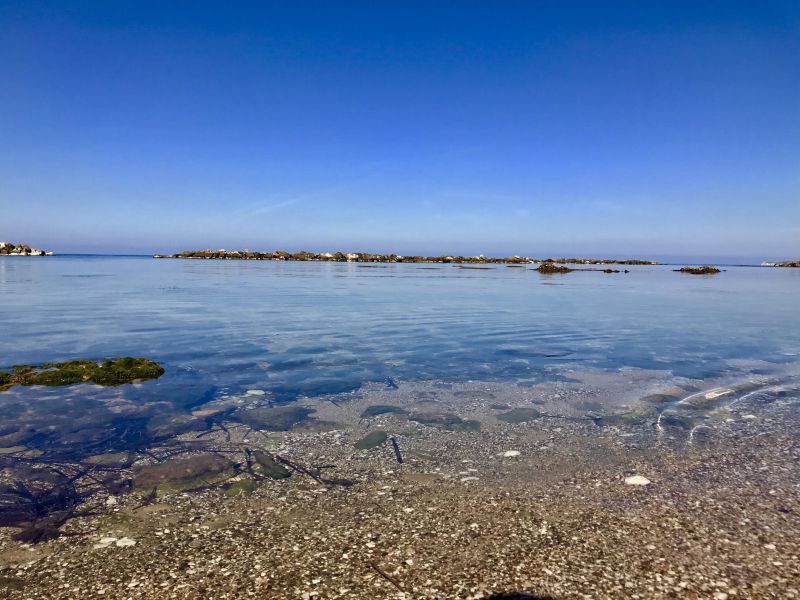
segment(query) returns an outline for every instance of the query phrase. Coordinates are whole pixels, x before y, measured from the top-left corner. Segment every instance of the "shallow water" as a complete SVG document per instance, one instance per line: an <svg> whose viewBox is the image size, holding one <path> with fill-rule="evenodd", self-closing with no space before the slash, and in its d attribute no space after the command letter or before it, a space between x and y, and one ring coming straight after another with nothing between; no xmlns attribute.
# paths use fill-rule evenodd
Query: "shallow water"
<svg viewBox="0 0 800 600"><path fill-rule="evenodd" d="M64 256L47 258L0 258L0 330L0 369L15 364L124 355L146 356L164 364L168 374L147 388L169 387L176 382L193 384L186 393L208 394L210 388L235 391L252 387L267 390L280 400L356 389L365 382L386 380L481 379L535 383L556 375L565 364L614 369L625 367L668 370L680 377L703 378L724 375L733 362L760 361L752 370L796 362L800 353L800 314L796 308L800 290L799 270L731 267L717 276L690 276L672 272L670 267L633 267L627 275L584 272L547 276L525 269L495 266L487 270L466 270L447 265L387 265L381 269L364 269L357 264L155 260L143 257Z"/></svg>
<svg viewBox="0 0 800 600"><path fill-rule="evenodd" d="M60 525L49 514L72 514L81 495L121 493L132 488L130 465L203 451L241 455L244 446L232 444L230 431L285 430L308 418L310 428L347 427L348 405L400 405L410 421L471 432L521 414L575 423L627 427L625 435L649 447L699 444L712 431L725 431L731 422L750 423L762 406L794 404L800 396L800 313L795 309L800 290L800 270L732 267L715 277L675 274L670 267L631 267L629 273L574 272L564 275L543 275L530 268L464 269L447 265L384 265L371 269L357 264L166 260L135 257L0 258L0 371L15 365L139 355L160 362L167 372L157 380L115 387L86 384L52 388L16 386L0 394L0 525L31 526L30 539L38 539ZM88 477L95 473L80 494L75 480Z"/></svg>

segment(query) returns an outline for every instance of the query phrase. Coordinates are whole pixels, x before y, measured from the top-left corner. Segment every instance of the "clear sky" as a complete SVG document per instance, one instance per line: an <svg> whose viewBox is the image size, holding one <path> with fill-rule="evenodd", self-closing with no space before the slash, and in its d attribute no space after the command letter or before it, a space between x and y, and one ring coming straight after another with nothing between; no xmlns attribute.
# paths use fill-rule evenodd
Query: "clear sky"
<svg viewBox="0 0 800 600"><path fill-rule="evenodd" d="M159 1L45 2L0 0L0 238L63 252L160 252L192 248L308 249L487 254L800 258L800 1L535 1L193 2Z"/></svg>

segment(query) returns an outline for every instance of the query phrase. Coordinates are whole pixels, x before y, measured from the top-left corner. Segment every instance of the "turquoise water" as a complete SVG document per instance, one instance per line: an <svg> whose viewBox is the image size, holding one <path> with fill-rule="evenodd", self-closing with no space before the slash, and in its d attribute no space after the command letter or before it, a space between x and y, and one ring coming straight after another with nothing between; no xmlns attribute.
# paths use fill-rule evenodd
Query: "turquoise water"
<svg viewBox="0 0 800 600"><path fill-rule="evenodd" d="M156 260L144 257L61 256L46 258L0 258L0 370L16 364L129 355L149 357L162 363L168 372L161 380L140 387L188 405L221 391L235 392L254 387L268 391L279 401L356 389L365 382L403 380L501 380L528 385L556 376L562 366L671 370L676 376L703 378L723 375L734 361L759 360L754 372L796 362L800 356L800 270L734 267L716 276L691 276L673 272L671 267L630 267L631 273L577 272L545 276L529 269L494 266L487 270L463 269L449 265L371 265L285 262Z"/></svg>

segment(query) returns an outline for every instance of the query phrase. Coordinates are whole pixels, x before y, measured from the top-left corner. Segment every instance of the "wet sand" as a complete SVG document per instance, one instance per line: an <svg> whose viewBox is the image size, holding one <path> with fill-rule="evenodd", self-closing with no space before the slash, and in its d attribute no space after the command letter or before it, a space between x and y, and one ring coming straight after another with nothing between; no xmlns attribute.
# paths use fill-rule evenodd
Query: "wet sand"
<svg viewBox="0 0 800 600"><path fill-rule="evenodd" d="M348 598L463 599L515 593L537 598L791 598L800 596L800 445L797 438L798 406L793 394L752 395L731 405L714 405L715 419L704 416L700 428L684 419L662 424L642 413L645 406L692 395L666 387L633 403L624 391L638 384L630 372L618 389L600 374L595 385L552 384L548 389L482 384L400 385L400 389L374 387L335 401L306 401L314 417L286 432L258 432L237 424L203 437L209 448L233 456L245 447L266 450L303 469L286 479L259 481L251 494L227 497L222 485L185 493L165 493L148 504L140 493L92 499L93 515L69 520L58 539L31 546L12 540L13 529L0 530L0 598ZM390 440L369 450L356 450L353 444L376 429L396 438L404 461L399 465ZM390 404L411 414L387 413L362 419L365 408ZM591 389L602 389L601 399L612 418L597 418ZM517 423L504 420L514 408L527 408L529 420ZM724 387L709 395L709 403L727 395ZM480 431L465 422L479 421Z"/></svg>

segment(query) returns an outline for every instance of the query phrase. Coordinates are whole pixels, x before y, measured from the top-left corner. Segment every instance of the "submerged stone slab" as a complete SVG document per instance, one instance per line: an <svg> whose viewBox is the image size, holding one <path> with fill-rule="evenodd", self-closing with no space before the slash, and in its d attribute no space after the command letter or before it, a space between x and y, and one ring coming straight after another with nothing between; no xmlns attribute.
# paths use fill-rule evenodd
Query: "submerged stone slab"
<svg viewBox="0 0 800 600"><path fill-rule="evenodd" d="M179 491L203 487L214 484L234 475L234 465L228 460L216 454L200 454L185 458L173 459L160 463L143 466L136 469L134 480L134 489L142 491L148 491L156 488L159 493Z"/></svg>
<svg viewBox="0 0 800 600"><path fill-rule="evenodd" d="M480 422L475 420L465 420L453 413L445 412L418 412L410 414L409 419L422 424L451 431L479 431L481 426Z"/></svg>
<svg viewBox="0 0 800 600"><path fill-rule="evenodd" d="M497 419L505 422L517 424L527 422L539 418L541 415L540 411L534 408L516 408L498 415Z"/></svg>
<svg viewBox="0 0 800 600"><path fill-rule="evenodd" d="M289 405L269 408L260 408L249 410L242 410L237 413L237 417L244 423L255 429L275 431L285 431L290 429L295 425L305 420L314 410L306 407Z"/></svg>
<svg viewBox="0 0 800 600"><path fill-rule="evenodd" d="M384 431L373 431L355 443L355 448L359 450L368 450L384 444L388 438L388 434Z"/></svg>
<svg viewBox="0 0 800 600"><path fill-rule="evenodd" d="M291 472L274 458L269 452L258 450L253 453L255 461L253 468L254 472L260 475L273 479L281 479L291 477Z"/></svg>

